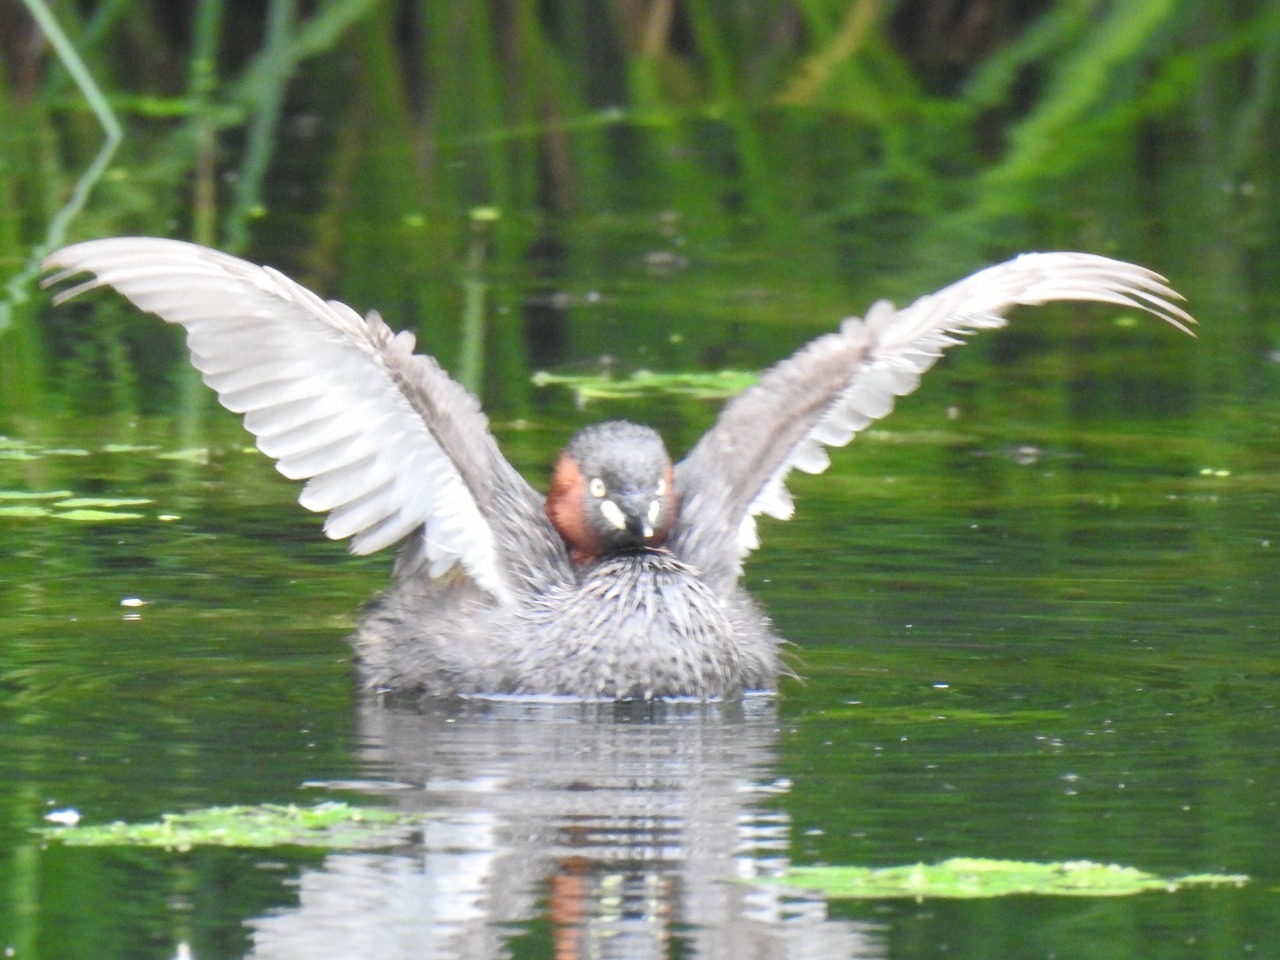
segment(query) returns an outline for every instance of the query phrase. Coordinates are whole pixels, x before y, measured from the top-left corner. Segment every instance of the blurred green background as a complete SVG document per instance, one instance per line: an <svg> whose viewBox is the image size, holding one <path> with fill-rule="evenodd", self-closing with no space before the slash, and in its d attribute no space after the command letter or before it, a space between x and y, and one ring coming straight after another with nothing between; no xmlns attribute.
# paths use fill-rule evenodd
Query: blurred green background
<svg viewBox="0 0 1280 960"><path fill-rule="evenodd" d="M632 362L671 369L763 363L881 295L901 301L1024 249L1077 248L1145 262L1171 277L1221 331L1258 316L1240 303L1275 305L1280 273L1274 269L1280 3L1200 0L917 0L485 0L481 2L118 0L79 4L0 1L0 273L9 277L0 327L0 416L64 409L127 412L168 405L185 393L177 336L107 299L50 314L33 287L39 255L68 240L139 233L192 239L274 265L326 295L380 310L503 408L526 408L534 368L626 356L619 343L663 343ZM1241 378L1239 358L1215 352L1214 371ZM602 308L625 301L622 329L600 322ZM1251 349L1272 343L1271 327L1245 334ZM60 48L41 33L36 15L65 34ZM462 319L482 317L467 346ZM102 151L112 123L120 135L108 157Z"/></svg>

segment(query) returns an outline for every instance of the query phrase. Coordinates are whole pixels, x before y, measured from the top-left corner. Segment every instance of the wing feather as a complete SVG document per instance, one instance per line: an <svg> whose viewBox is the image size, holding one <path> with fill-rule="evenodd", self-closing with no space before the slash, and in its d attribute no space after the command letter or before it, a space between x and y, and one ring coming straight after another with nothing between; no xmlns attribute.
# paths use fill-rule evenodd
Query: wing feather
<svg viewBox="0 0 1280 960"><path fill-rule="evenodd" d="M512 596L512 572L497 543L487 504L498 495L501 511L517 500L523 513L533 514L540 499L501 458L476 400L427 357L413 355L414 337L392 333L375 313L363 318L345 304L324 300L277 272L193 244L150 238L120 238L76 244L53 253L45 262L51 285L86 271L95 277L61 291L56 303L103 286L113 287L139 307L185 328L193 363L227 408L241 414L260 447L289 479L309 479L299 499L305 508L328 514L324 530L332 539L352 538L351 551L364 554L383 548L422 528L430 572L438 576L459 562L475 581L502 600Z"/></svg>
<svg viewBox="0 0 1280 960"><path fill-rule="evenodd" d="M676 487L682 499L681 519L671 537L672 550L722 587L739 576L745 555L759 545L754 517L763 514L788 520L794 506L784 483L791 469L820 473L829 463L824 447L847 445L859 431L891 411L897 398L913 391L944 350L976 332L1005 325L1004 315L1011 307L1059 301L1093 301L1140 309L1190 334L1194 319L1174 302L1182 299L1159 275L1137 265L1084 253L1040 253L1025 255L978 272L898 311L886 301L875 302L864 318L847 318L837 332L819 338L766 372L757 384L727 404L713 427L676 468Z"/></svg>

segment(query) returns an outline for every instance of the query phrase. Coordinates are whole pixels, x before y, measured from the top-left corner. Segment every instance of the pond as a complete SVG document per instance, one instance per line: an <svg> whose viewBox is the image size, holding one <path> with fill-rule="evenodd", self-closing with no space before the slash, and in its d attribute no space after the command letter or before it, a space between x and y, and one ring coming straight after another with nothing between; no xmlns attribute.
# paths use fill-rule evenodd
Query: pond
<svg viewBox="0 0 1280 960"><path fill-rule="evenodd" d="M202 401L188 414L14 418L0 452L0 489L4 490L3 647L7 942L15 956L741 956L1247 956L1276 940L1275 861L1277 748L1274 445L1280 406L1270 394L1187 387L1210 345L1099 306L1085 311L1021 310L1012 328L950 356L894 414L837 456L826 475L791 479L800 509L791 523L766 522L746 579L788 641L795 674L778 696L731 704L608 707L526 702L410 703L357 696L343 636L388 575L388 557L353 558L325 538L233 418ZM1103 898L1023 895L990 900L836 899L767 884L789 863L886 866L935 863L954 857L1117 863L1170 877L1204 873L1249 874L1249 884ZM73 848L31 832L58 810L91 825L227 804L311 804L338 799L427 816L412 832L379 850ZM543 486L550 457L576 424L619 414L662 424L680 451L711 421L719 401L658 396L574 403L563 387L544 387L532 418L495 418L499 439L525 474ZM779 292L807 309L800 275ZM709 297L719 292L715 262L704 268ZM617 316L640 307L615 291Z"/></svg>
<svg viewBox="0 0 1280 960"><path fill-rule="evenodd" d="M141 2L0 5L0 948L7 958L746 957L1146 959L1271 957L1280 943L1280 343L1276 254L1275 4ZM1196 340L1136 311L1103 305L1024 308L954 352L819 476L792 475L797 515L788 523L764 519L744 580L787 642L788 676L777 693L732 703L588 704L508 699L427 702L357 691L347 638L363 606L388 583L392 556L349 557L186 364L180 333L101 291L56 308L35 282L41 255L65 241L127 234L186 237L271 265L362 311L374 308L483 396L498 443L533 485L545 490L555 452L580 425L626 416L661 431L677 457L712 424L737 375L752 374L886 296L900 304L1023 250L1076 249L1132 260L1166 273L1202 323ZM175 814L279 804L293 813L363 809L364 825L394 817L394 829L359 843L78 845L70 841L116 821L174 831ZM1045 893L1031 886L1003 896L942 896L923 881L933 866L964 858L949 893L987 893L972 878L991 861L1087 873L1086 860L1169 879L1161 889L1126 896ZM906 883L864 897L778 883L793 867L900 868ZM598 374L606 390L564 385Z"/></svg>

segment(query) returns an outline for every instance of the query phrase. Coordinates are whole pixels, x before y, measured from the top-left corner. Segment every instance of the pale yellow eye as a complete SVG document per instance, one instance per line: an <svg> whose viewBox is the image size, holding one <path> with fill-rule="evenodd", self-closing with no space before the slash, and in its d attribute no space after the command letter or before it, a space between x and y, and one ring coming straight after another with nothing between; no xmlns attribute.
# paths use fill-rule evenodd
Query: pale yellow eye
<svg viewBox="0 0 1280 960"><path fill-rule="evenodd" d="M603 498L606 494L606 486L603 480L598 477L593 477L589 483L589 489L592 495L597 498Z"/></svg>
<svg viewBox="0 0 1280 960"><path fill-rule="evenodd" d="M664 496L667 489L667 485L665 477L660 479L659 480L656 489L656 495L660 497Z"/></svg>

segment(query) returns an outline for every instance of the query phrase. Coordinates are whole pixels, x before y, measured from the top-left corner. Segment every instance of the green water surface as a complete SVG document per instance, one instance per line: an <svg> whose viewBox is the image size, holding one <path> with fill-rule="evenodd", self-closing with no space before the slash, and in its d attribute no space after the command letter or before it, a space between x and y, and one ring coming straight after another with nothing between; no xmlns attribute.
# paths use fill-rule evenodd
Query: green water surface
<svg viewBox="0 0 1280 960"><path fill-rule="evenodd" d="M18 958L780 957L1218 959L1280 956L1280 509L1280 368L1277 364L1276 4L1156 3L940 4L806 3L140 3L57 5L70 42L105 93L96 102L16 9L4 15L0 101L0 802L0 952ZM744 578L786 639L795 674L772 700L640 709L550 703L382 704L356 695L345 637L363 605L388 581L391 556L348 557L188 369L180 333L100 292L56 309L33 282L41 249L61 241L134 233L192 238L277 266L321 293L382 314L479 390L504 451L536 486L575 427L616 415L655 424L678 457L712 421L719 403L704 391L639 390L587 401L534 375L755 372L884 296L901 303L1026 249L1081 249L1138 261L1167 274L1201 322L1198 340L1125 308L1060 306L1016 310L1010 327L958 349L820 477L792 476L796 518L765 521ZM954 858L1119 864L1163 876L1247 874L1248 883L1111 897L833 899L768 883L790 864L902 868ZM56 820L149 822L202 807L335 802L378 806L415 825L378 849L73 847L36 832ZM115 110L126 136L86 194L74 188L102 144L102 109Z"/></svg>
<svg viewBox="0 0 1280 960"><path fill-rule="evenodd" d="M773 853L797 862L884 866L965 856L1115 862L1169 875L1203 872L1249 873L1249 886L1082 902L1020 898L977 905L931 902L829 904L830 923L855 931L874 956L1039 956L1092 941L1113 956L1224 956L1275 934L1276 748L1280 743L1276 690L1272 436L1280 406L1254 403L1230 434L1203 435L1194 415L1158 412L1158 383L1123 418L1055 412L1074 384L1044 383L1046 357L1019 369L945 367L880 428L841 454L827 476L793 480L801 508L791 524L769 523L746 577L789 641L799 680L786 682L761 746L737 773L767 793L730 816L761 819L782 836ZM46 421L30 440L11 434L0 469L6 500L48 512L6 515L3 589L4 793L10 930L44 955L67 955L88 944L125 957L146 941L163 957L177 941L199 944L198 956L239 956L256 939L243 924L296 906L290 878L325 865L313 852L81 850L46 844L29 832L51 811L72 808L88 821L138 820L211 804L314 801L351 792L381 797L402 774L356 719L344 632L388 574L385 558L349 559L293 501L295 493L244 440L233 417L211 416L198 455L177 442L172 419ZM533 478L568 427L550 417L534 427L499 425L501 437ZM512 948L540 956L539 936L556 937L553 905L507 917ZM67 518L74 497L124 517ZM564 719L523 715L531 759L540 758L536 726ZM483 780L493 745L483 739L465 769ZM699 804L699 777L675 770L684 803ZM1122 343L1087 358L1105 368ZM529 896L548 892L535 870ZM441 760L423 761L428 786Z"/></svg>

